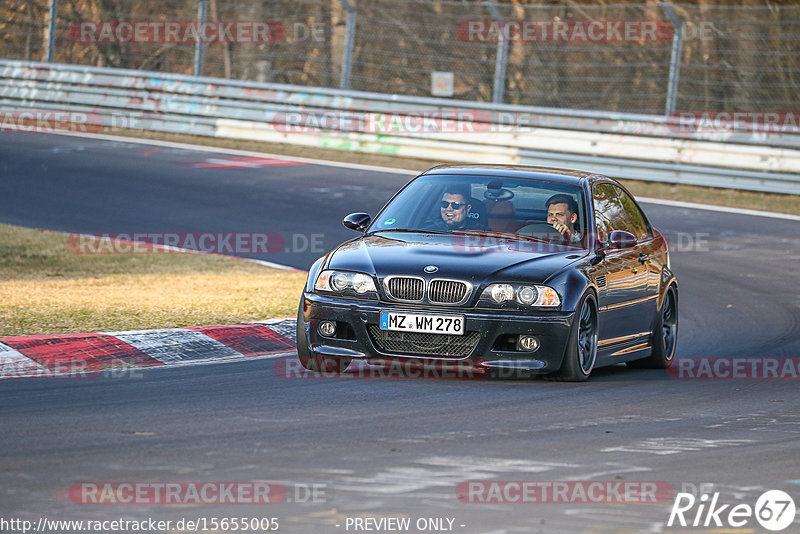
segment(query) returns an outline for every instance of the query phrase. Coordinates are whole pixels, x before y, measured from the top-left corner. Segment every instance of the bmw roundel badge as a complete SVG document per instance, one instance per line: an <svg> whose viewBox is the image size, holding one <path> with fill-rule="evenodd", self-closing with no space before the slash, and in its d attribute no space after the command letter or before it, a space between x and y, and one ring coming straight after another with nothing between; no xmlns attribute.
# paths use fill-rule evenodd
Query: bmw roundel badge
<svg viewBox="0 0 800 534"><path fill-rule="evenodd" d="M424 267L424 271L427 273L434 273L438 271L438 267L434 265L429 265Z"/></svg>

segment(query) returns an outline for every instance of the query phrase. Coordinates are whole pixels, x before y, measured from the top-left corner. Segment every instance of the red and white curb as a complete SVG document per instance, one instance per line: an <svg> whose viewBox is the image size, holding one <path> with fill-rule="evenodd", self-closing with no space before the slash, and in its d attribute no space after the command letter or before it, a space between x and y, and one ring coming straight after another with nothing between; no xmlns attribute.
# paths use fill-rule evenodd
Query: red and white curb
<svg viewBox="0 0 800 534"><path fill-rule="evenodd" d="M78 377L134 367L175 366L268 357L295 351L295 318L288 318L248 324L192 327L172 329L101 333L17 336L0 338L0 378L37 378Z"/></svg>

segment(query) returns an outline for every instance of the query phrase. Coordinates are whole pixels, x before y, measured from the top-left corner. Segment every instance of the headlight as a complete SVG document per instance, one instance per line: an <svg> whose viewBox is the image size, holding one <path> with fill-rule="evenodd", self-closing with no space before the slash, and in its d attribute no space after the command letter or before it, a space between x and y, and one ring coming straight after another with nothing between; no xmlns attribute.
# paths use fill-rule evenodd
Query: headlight
<svg viewBox="0 0 800 534"><path fill-rule="evenodd" d="M514 294L514 288L509 284L494 284L489 286L486 291L494 302L498 304L501 304L512 299Z"/></svg>
<svg viewBox="0 0 800 534"><path fill-rule="evenodd" d="M352 277L349 273L339 272L334 272L330 277L329 281L329 285L330 289L337 292L341 292L347 289L351 286L352 282Z"/></svg>
<svg viewBox="0 0 800 534"><path fill-rule="evenodd" d="M352 276L351 284L356 293L361 294L365 293L369 291L376 291L376 288L373 279L369 276L361 273L357 273Z"/></svg>
<svg viewBox="0 0 800 534"><path fill-rule="evenodd" d="M341 271L325 270L318 276L314 286L315 291L342 293L353 292L359 295L364 295L370 292L376 293L376 287L373 278L366 274Z"/></svg>
<svg viewBox="0 0 800 534"><path fill-rule="evenodd" d="M481 300L494 305L504 305L514 302L520 305L534 307L556 307L560 306L560 297L556 291L551 287L539 285L519 285L513 284L500 283L489 285L482 293Z"/></svg>
<svg viewBox="0 0 800 534"><path fill-rule="evenodd" d="M517 301L521 304L527 305L531 305L536 301L538 296L538 292L535 287L527 286L522 286L516 291Z"/></svg>

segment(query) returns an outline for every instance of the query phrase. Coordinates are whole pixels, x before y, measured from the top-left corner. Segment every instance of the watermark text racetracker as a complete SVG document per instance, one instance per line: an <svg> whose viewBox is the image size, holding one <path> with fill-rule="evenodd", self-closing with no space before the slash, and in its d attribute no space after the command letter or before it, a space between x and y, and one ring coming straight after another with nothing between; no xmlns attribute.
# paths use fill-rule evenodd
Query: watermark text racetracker
<svg viewBox="0 0 800 534"><path fill-rule="evenodd" d="M20 133L57 133L61 132L76 133L95 133L101 131L104 125L104 117L100 114L92 112L80 112L65 110L6 110L0 109L0 132L5 133L15 132Z"/></svg>
<svg viewBox="0 0 800 534"><path fill-rule="evenodd" d="M392 361L388 362L374 361L367 365L354 364L350 366L346 372L330 371L311 371L304 368L295 356L276 359L273 365L273 372L276 377L282 379L298 379L302 380L329 379L446 379L464 380L477 379L485 379L490 377L489 369L478 367L470 362L438 362L422 359L410 358L404 361ZM518 376L521 371L510 369L496 372L493 376L500 378L509 378Z"/></svg>
<svg viewBox="0 0 800 534"><path fill-rule="evenodd" d="M494 235L472 234L455 234L452 239L452 247L460 252L473 253L480 252L484 249L490 248L509 253L535 253L552 252L552 245L569 244L576 245L580 243L585 244L589 243L590 233L576 234L576 241L567 241L564 236L553 228L551 231L521 232L515 235L499 234ZM711 243L712 235L708 232L674 232L662 234L667 241L671 252L708 252L712 250ZM594 233L594 239L599 242L605 242L607 238L606 234Z"/></svg>
<svg viewBox="0 0 800 534"><path fill-rule="evenodd" d="M109 21L85 21L71 22L66 35L74 42L88 44L128 43L147 44L168 43L172 44L191 43L259 43L264 44L312 42L326 42L326 25L322 22L280 20L235 20L213 21L186 20L178 21L151 20Z"/></svg>
<svg viewBox="0 0 800 534"><path fill-rule="evenodd" d="M303 233L284 234L275 232L141 232L128 232L79 234L75 233L67 237L67 249L74 254L160 254L191 251L227 255L269 254L282 253L323 253L325 249L324 242L324 234L318 233L307 234Z"/></svg>
<svg viewBox="0 0 800 534"><path fill-rule="evenodd" d="M800 379L800 357L772 357L766 356L754 357L699 357L695 358L683 357L677 357L667 369L667 373L671 378L680 379L754 379L758 380L769 379Z"/></svg>
<svg viewBox="0 0 800 534"><path fill-rule="evenodd" d="M576 20L524 20L520 19L494 20L471 19L460 21L456 28L456 36L461 42L478 43L489 43L507 41L530 43L633 43L641 44L652 43L664 43L672 40L676 30L669 21L656 19L648 20L616 20L598 19ZM702 40L712 40L720 31L711 21L686 21L682 28L682 37L685 41Z"/></svg>
<svg viewBox="0 0 800 534"><path fill-rule="evenodd" d="M271 482L79 482L70 487L68 492L70 500L77 504L117 504L140 505L158 504L163 505L196 504L274 504L286 501L287 489L283 484Z"/></svg>
<svg viewBox="0 0 800 534"><path fill-rule="evenodd" d="M460 483L456 489L456 495L459 500L466 503L538 504L597 504L601 503L632 504L652 504L669 502L675 493L673 487L665 481L611 481L595 480L573 481L479 481L471 480Z"/></svg>
<svg viewBox="0 0 800 534"><path fill-rule="evenodd" d="M96 361L83 360L57 361L50 361L45 365L41 364L37 365L30 361L0 356L0 378L8 379L76 379L117 378L143 378L142 369L123 360L113 358L100 364Z"/></svg>
<svg viewBox="0 0 800 534"><path fill-rule="evenodd" d="M333 497L333 490L328 484L299 482L287 483L268 481L195 481L191 482L115 481L80 481L69 487L66 494L72 503L83 505L209 505L213 504L234 505L265 505L286 503L305 504L329 503Z"/></svg>
<svg viewBox="0 0 800 534"><path fill-rule="evenodd" d="M664 42L671 40L673 35L673 26L667 21L657 20L480 20L461 20L455 30L460 41L480 43L506 41L555 43L619 43L630 42L641 43Z"/></svg>
<svg viewBox="0 0 800 534"><path fill-rule="evenodd" d="M283 24L277 21L82 21L72 23L68 30L68 36L72 41L82 43L194 43L198 42L211 43L215 42L234 43L278 43L286 37L286 30Z"/></svg>
<svg viewBox="0 0 800 534"><path fill-rule="evenodd" d="M685 135L698 133L715 134L730 134L740 132L796 134L800 133L800 111L770 111L752 110L723 111L705 110L703 111L677 111L669 116L667 122L668 127L676 134Z"/></svg>
<svg viewBox="0 0 800 534"><path fill-rule="evenodd" d="M466 134L489 131L499 126L492 123L493 116L489 113L481 110L468 109L438 110L423 110L396 112L372 111L367 112L343 111L330 111L312 112L294 111L275 114L272 120L276 131L288 133L320 133L328 130L341 131L349 131L376 134ZM509 117L506 122L512 122Z"/></svg>

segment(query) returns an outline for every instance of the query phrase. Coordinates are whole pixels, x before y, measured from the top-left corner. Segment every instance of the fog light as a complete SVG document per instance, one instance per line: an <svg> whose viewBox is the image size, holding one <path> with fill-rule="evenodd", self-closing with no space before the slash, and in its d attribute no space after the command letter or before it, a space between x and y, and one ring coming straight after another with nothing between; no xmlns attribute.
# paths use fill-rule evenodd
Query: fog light
<svg viewBox="0 0 800 534"><path fill-rule="evenodd" d="M334 321L321 321L318 327L318 331L324 336L330 337L334 335L336 330L336 325Z"/></svg>
<svg viewBox="0 0 800 534"><path fill-rule="evenodd" d="M540 344L539 340L533 336L523 335L519 337L517 344L517 350L530 351L535 351L539 348Z"/></svg>

